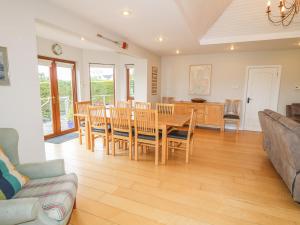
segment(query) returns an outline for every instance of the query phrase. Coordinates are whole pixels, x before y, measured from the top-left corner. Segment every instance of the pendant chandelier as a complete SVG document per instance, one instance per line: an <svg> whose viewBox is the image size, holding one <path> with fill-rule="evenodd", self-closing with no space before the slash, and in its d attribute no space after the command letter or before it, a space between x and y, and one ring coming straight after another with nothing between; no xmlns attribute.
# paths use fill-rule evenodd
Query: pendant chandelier
<svg viewBox="0 0 300 225"><path fill-rule="evenodd" d="M296 14L298 14L300 6L300 0L280 0L278 5L279 11L277 15L272 15L271 5L271 1L269 0L267 4L267 8L266 12L268 16L269 21L270 21L276 25L289 26L293 20Z"/></svg>

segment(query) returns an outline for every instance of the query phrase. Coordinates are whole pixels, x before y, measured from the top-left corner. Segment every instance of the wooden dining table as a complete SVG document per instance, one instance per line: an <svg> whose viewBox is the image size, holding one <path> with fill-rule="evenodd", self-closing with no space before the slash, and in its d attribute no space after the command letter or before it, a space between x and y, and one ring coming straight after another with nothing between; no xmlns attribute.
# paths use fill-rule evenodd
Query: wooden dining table
<svg viewBox="0 0 300 225"><path fill-rule="evenodd" d="M168 128L171 127L183 127L190 119L190 115L188 114L175 114L171 115L159 115L158 118L158 126L159 128L162 132L162 143L161 160L161 164L166 164L167 143L167 136ZM90 137L90 130L89 126L90 126L88 119L88 115L82 114L74 114L74 116L78 116L86 118L85 119L85 137L86 147L89 151L90 150L92 149ZM132 118L132 122L134 125L134 118ZM108 119L109 117L109 112L107 115Z"/></svg>

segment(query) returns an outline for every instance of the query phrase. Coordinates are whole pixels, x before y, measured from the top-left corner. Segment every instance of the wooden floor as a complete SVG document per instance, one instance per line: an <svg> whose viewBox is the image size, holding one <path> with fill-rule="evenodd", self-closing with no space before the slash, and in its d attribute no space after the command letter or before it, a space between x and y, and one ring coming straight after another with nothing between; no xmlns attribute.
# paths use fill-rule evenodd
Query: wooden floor
<svg viewBox="0 0 300 225"><path fill-rule="evenodd" d="M74 212L71 221L71 225L106 225L110 224L131 225L153 225L157 224L178 225L210 224L219 225L249 225L253 224L268 225L275 225L300 224L300 205L294 203L285 185L273 168L261 146L262 138L259 133L245 132L238 134L234 132L227 132L223 134L214 130L202 130L198 129L196 135L195 148L190 164L186 165L184 161L184 152L178 152L171 155L167 165L155 167L153 152L141 155L142 160L137 162L128 160L127 153L120 152L116 157L103 155L101 142L97 143L95 153L86 151L83 144L81 147L76 139L60 145L46 143L47 159L64 158L68 172L75 172L79 179L79 186L77 200L77 208Z"/></svg>

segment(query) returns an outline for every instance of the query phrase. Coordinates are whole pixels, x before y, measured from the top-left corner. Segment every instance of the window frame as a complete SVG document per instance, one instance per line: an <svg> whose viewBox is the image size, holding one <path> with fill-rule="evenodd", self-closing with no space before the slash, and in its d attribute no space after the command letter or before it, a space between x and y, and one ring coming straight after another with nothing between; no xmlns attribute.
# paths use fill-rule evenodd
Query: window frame
<svg viewBox="0 0 300 225"><path fill-rule="evenodd" d="M113 78L114 90L113 105L115 105L116 101L116 87L115 72L115 64L111 64L97 63L89 63L89 81L90 97L90 101L92 102L91 80L91 72L90 70L92 65L108 66L112 66L113 68Z"/></svg>
<svg viewBox="0 0 300 225"><path fill-rule="evenodd" d="M125 64L125 68L126 84L127 101L131 100L134 101L135 99L135 97L130 96L130 77L129 70L130 68L128 67L133 67L135 70L134 64Z"/></svg>

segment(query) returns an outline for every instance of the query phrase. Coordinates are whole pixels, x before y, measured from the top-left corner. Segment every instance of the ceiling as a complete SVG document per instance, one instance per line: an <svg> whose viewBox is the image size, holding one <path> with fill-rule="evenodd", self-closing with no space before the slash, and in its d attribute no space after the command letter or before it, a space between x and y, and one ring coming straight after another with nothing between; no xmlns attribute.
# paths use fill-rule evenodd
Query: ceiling
<svg viewBox="0 0 300 225"><path fill-rule="evenodd" d="M296 16L295 21L292 25L286 28L279 26L274 26L268 22L264 12L266 5L266 1L258 0L252 0L250 1L242 0L156 0L54 0L44 0L50 2L71 12L122 37L127 39L144 48L159 55L174 55L177 49L183 54L191 54L229 51L232 42L236 51L248 51L282 49L289 49L299 47L297 44L300 40L300 15ZM132 14L126 17L121 14L126 8ZM165 39L162 43L157 40L160 35ZM93 47L94 43L90 43L89 47ZM43 32L45 36L47 32Z"/></svg>

